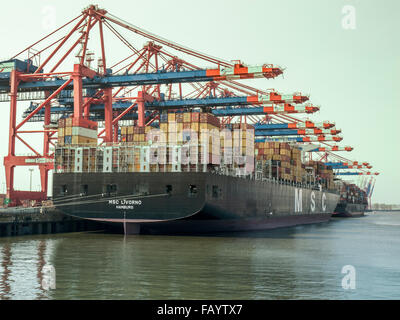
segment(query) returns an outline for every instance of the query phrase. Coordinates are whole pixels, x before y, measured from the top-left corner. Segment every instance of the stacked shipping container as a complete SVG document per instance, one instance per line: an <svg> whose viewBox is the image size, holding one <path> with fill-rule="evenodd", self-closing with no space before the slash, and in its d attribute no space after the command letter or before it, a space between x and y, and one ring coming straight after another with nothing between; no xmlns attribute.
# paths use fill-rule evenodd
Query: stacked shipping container
<svg viewBox="0 0 400 320"><path fill-rule="evenodd" d="M269 162L272 166L272 176L280 179L298 182L303 182L304 170L304 166L301 161L301 150L286 143L278 142L257 142L255 145L255 153L257 161L261 161L265 164Z"/></svg>
<svg viewBox="0 0 400 320"><path fill-rule="evenodd" d="M307 167L312 167L314 170L315 175L317 179L317 182L319 182L323 184L329 189L333 189L334 187L334 176L333 172L332 167L326 165L320 161L308 161L306 164Z"/></svg>
<svg viewBox="0 0 400 320"><path fill-rule="evenodd" d="M85 119L78 119L70 117L68 118L59 119L58 124L58 146L63 147L80 147L79 149L71 148L65 148L56 152L56 164L63 164L62 167L67 167L69 172L95 172L96 168L97 127L97 122L96 122Z"/></svg>
<svg viewBox="0 0 400 320"><path fill-rule="evenodd" d="M121 126L121 143L117 146L107 146L97 149L97 123L89 120L68 118L59 120L58 139L58 145L67 147L56 154L56 163L68 166L68 171L89 172L113 172L117 171L130 172L142 172L199 171L199 165L222 165L229 169L245 168L250 162L254 166L254 158L264 169L269 166L269 175L281 179L296 182L305 182L306 171L305 166L312 167L319 182L325 183L328 188L334 188L332 169L317 161L311 161L304 165L301 161L301 150L287 143L277 142L260 142L254 143L254 129L253 125L236 123L221 125L219 119L210 113L198 112L185 112L181 113L161 113L159 129L149 127ZM189 155L184 159L185 154Z"/></svg>
<svg viewBox="0 0 400 320"><path fill-rule="evenodd" d="M129 143L132 142L132 145L159 145L158 157L168 163L171 162L169 158L171 151L168 147L185 144L189 146L188 154L190 154L190 159L186 165L190 164L206 163L219 164L220 151L219 144L219 130L220 126L219 119L210 113L190 112L182 113L164 113L160 115L160 124L159 129L148 127L142 128L130 126L121 127L121 141ZM163 161L158 161L163 164Z"/></svg>
<svg viewBox="0 0 400 320"><path fill-rule="evenodd" d="M63 118L58 121L58 146L72 145L76 145L97 146L97 124L96 122L84 119L71 118Z"/></svg>

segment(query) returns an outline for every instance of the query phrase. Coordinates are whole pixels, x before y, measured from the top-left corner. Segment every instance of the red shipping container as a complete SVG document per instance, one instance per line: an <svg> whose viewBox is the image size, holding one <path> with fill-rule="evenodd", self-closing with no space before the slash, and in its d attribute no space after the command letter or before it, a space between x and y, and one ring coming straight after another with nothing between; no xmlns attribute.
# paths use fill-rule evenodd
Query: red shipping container
<svg viewBox="0 0 400 320"><path fill-rule="evenodd" d="M207 119L207 114L205 113L200 113L200 122L203 123L207 123L208 117Z"/></svg>
<svg viewBox="0 0 400 320"><path fill-rule="evenodd" d="M72 126L75 127L82 127L94 130L97 130L98 127L97 122L82 118L72 118Z"/></svg>
<svg viewBox="0 0 400 320"><path fill-rule="evenodd" d="M191 115L191 122L199 122L200 118L200 113L198 112L193 112Z"/></svg>

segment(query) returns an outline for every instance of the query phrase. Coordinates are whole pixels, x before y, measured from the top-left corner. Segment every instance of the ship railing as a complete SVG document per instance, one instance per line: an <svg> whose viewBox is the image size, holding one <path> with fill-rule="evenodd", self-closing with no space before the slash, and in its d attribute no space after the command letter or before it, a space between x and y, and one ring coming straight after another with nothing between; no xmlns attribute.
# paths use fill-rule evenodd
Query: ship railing
<svg viewBox="0 0 400 320"><path fill-rule="evenodd" d="M231 163L227 162L227 158L223 156L214 155L208 152L207 145L203 144L190 144L186 145L164 144L158 144L156 143L152 145L120 144L111 144L103 146L94 146L70 145L62 147L58 146L55 151L55 162L54 169L56 173L74 173L127 172L204 172L253 180L269 181L277 184L297 186L310 189L318 189L317 184L303 176L303 182L297 182L273 177L270 170L260 169L259 164L254 158L242 156L241 163ZM160 163L159 159L170 160L165 163Z"/></svg>
<svg viewBox="0 0 400 320"><path fill-rule="evenodd" d="M142 145L132 144L114 144L102 146L78 145L58 146L55 151L55 163L54 167L56 173L81 173L85 172L89 173L112 172L209 172L245 178L249 178L253 174L254 168L254 156L250 157L234 154L229 157L225 157L218 154L215 150L209 149L207 144L192 144L180 145L161 143L155 143L150 145L146 144Z"/></svg>
<svg viewBox="0 0 400 320"><path fill-rule="evenodd" d="M310 189L315 189L319 190L318 186L311 183L298 182L282 179L281 179L274 177L264 177L264 176L260 179L255 179L256 180L260 180L264 182L269 182L277 184L294 186L294 187ZM254 180L254 175L253 174L253 178Z"/></svg>

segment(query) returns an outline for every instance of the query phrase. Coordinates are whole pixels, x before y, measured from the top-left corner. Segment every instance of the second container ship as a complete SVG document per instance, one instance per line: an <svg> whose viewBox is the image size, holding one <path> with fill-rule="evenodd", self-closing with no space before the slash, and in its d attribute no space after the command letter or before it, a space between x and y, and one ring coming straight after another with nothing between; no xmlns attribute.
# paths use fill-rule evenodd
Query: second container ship
<svg viewBox="0 0 400 320"><path fill-rule="evenodd" d="M366 192L354 184L347 183L341 180L339 188L340 190L340 199L336 207L332 216L335 217L358 217L363 216L368 206L368 198Z"/></svg>

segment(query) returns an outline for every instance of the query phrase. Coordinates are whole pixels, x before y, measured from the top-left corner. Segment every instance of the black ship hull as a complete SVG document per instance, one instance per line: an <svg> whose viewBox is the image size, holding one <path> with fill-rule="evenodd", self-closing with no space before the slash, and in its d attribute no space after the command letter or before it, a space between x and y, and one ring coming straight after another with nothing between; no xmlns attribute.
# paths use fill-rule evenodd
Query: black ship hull
<svg viewBox="0 0 400 320"><path fill-rule="evenodd" d="M229 231L238 231L267 229L328 221L340 199L337 193L279 183L271 180L257 180L209 173L189 172L150 172L148 173L70 173L54 174L53 185L53 196L56 207L68 215L121 226L126 234L148 233L153 234L185 233L189 234Z"/></svg>
<svg viewBox="0 0 400 320"><path fill-rule="evenodd" d="M364 216L367 206L367 204L356 203L340 202L339 202L332 215L334 217L359 217Z"/></svg>

